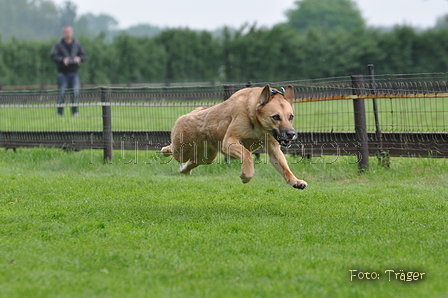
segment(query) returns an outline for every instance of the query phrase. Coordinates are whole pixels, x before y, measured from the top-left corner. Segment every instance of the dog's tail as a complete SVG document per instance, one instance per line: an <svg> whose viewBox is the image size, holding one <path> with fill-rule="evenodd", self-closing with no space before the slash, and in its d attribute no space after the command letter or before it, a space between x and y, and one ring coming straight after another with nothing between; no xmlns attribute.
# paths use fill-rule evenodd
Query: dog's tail
<svg viewBox="0 0 448 298"><path fill-rule="evenodd" d="M172 150L171 145L169 145L167 146L162 148L161 150L161 154L164 156L168 156L172 155Z"/></svg>

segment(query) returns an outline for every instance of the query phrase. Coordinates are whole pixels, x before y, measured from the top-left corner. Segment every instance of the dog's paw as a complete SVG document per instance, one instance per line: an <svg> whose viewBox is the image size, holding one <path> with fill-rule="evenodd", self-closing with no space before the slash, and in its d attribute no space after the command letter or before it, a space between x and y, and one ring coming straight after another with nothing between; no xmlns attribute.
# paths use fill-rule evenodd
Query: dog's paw
<svg viewBox="0 0 448 298"><path fill-rule="evenodd" d="M307 186L307 182L306 182L302 180L298 180L292 185L294 188L301 189L305 189Z"/></svg>
<svg viewBox="0 0 448 298"><path fill-rule="evenodd" d="M249 182L252 178L254 176L249 176L242 174L241 173L240 177L242 181L244 184Z"/></svg>
<svg viewBox="0 0 448 298"><path fill-rule="evenodd" d="M167 157L171 155L172 155L172 150L171 145L164 147L161 149L161 153L162 155Z"/></svg>
<svg viewBox="0 0 448 298"><path fill-rule="evenodd" d="M178 171L180 173L186 175L191 175L191 169L188 169L187 165L186 164L182 166L181 166Z"/></svg>

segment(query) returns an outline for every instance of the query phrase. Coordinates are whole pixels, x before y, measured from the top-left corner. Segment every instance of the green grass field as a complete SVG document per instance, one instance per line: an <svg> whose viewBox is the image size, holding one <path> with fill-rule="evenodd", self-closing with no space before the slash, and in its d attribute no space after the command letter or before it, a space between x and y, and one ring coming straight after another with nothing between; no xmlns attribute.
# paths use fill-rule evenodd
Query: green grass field
<svg viewBox="0 0 448 298"><path fill-rule="evenodd" d="M240 169L238 162L198 167L188 178L177 173L178 164L153 152L138 152L138 163L124 164L119 161L120 152L115 152L115 163L102 164L102 151L64 152L60 150L39 148L0 152L0 297L300 297L446 297L448 290L448 241L447 234L448 184L448 159L392 158L389 171L377 166L372 157L371 170L359 176L353 157L305 160L288 157L292 171L310 184L304 191L294 189L286 184L272 166L264 163L264 157L255 165L256 175L250 183L242 185L238 176ZM423 279L405 282L391 275L390 281L386 271L424 273ZM351 280L350 270L380 274L378 280ZM134 152L123 152L127 156L133 156Z"/></svg>
<svg viewBox="0 0 448 298"><path fill-rule="evenodd" d="M83 106L79 108L80 117L73 117L69 108L65 108L63 117L57 117L56 108L7 108L0 112L3 117L0 117L0 126L2 130L18 130L57 131L102 130L102 106ZM139 107L111 107L113 130L170 130L178 117L191 111L194 107L183 106Z"/></svg>
<svg viewBox="0 0 448 298"><path fill-rule="evenodd" d="M402 98L388 99L378 99L379 117L382 130L388 132L392 131L409 132L448 132L448 98ZM71 117L69 108L66 108L64 117L57 116L55 107L45 108L40 105L31 106L26 108L18 108L14 107L0 108L0 130L37 130L41 131L50 130L68 130L72 131L83 130L102 130L102 106L80 106L80 117ZM354 131L353 100L333 100L328 101L301 103L294 103L296 114L294 126L298 131ZM178 117L189 112L195 108L191 106L169 106L165 103L159 103L163 106L112 106L112 125L114 130L170 130ZM365 100L367 127L367 131L375 131L375 123L371 98ZM218 102L199 101L194 103L209 107Z"/></svg>

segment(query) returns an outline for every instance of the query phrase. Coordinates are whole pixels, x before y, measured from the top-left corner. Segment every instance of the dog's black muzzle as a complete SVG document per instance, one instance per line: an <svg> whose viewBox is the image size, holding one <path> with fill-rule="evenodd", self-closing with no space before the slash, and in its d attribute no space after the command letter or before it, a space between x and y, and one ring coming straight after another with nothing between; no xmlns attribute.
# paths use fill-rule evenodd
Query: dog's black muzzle
<svg viewBox="0 0 448 298"><path fill-rule="evenodd" d="M297 137L297 133L294 129L284 130L273 129L273 135L274 137L279 143L282 147L289 148L291 145L292 141L296 139Z"/></svg>

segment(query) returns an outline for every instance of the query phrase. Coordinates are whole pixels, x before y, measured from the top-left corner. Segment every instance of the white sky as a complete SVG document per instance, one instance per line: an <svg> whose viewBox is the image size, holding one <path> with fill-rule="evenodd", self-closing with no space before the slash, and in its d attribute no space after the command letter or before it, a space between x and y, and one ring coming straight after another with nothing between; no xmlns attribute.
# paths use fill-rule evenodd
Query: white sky
<svg viewBox="0 0 448 298"><path fill-rule="evenodd" d="M285 11L294 7L295 0L125 0L69 0L77 5L79 14L92 13L96 15L103 13L113 16L119 23L120 29L143 23L161 27L188 27L192 29L201 29L212 30L225 25L238 28L246 22L250 24L256 23L260 26L271 26L286 20ZM437 17L448 14L448 0L355 0L368 24L374 26L389 26L399 24L404 24L419 27L429 27L434 25ZM57 4L61 4L67 0L52 0Z"/></svg>

